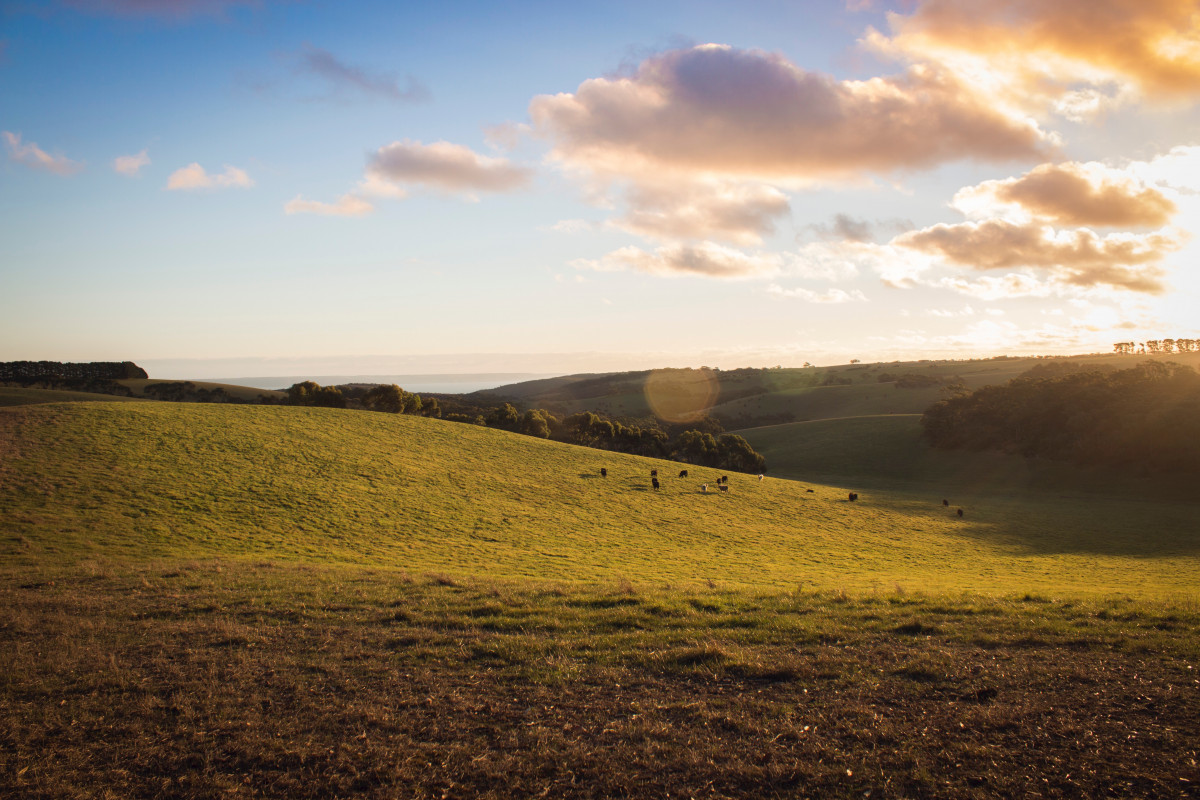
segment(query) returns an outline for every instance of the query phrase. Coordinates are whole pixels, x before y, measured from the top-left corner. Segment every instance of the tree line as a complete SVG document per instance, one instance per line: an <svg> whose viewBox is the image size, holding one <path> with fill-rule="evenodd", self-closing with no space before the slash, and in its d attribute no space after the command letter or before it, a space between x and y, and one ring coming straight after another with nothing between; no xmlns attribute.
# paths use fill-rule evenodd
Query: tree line
<svg viewBox="0 0 1200 800"><path fill-rule="evenodd" d="M1184 353L1200 351L1200 340L1180 338L1180 339L1165 338L1160 340L1150 340L1140 343L1131 341L1114 343L1114 352L1120 354L1169 354L1177 352Z"/></svg>
<svg viewBox="0 0 1200 800"><path fill-rule="evenodd" d="M396 385L366 387L324 386L307 381L289 387L285 403L289 405L360 409L386 413L400 413L442 418L449 421L484 426L540 438L599 449L674 460L690 464L740 472L761 473L767 468L765 458L754 450L743 437L725 432L719 421L706 417L692 423L661 427L656 420L621 420L586 411L559 418L545 409L519 409L507 401L491 406L480 406L447 397L439 398L409 393Z"/></svg>
<svg viewBox="0 0 1200 800"><path fill-rule="evenodd" d="M1200 374L1190 367L1170 362L1148 361L1126 370L1078 372L1064 375L1024 375L1002 385L988 386L939 401L926 410L921 420L925 437L936 447L1002 451L1026 456L1141 468L1151 472L1200 471Z"/></svg>

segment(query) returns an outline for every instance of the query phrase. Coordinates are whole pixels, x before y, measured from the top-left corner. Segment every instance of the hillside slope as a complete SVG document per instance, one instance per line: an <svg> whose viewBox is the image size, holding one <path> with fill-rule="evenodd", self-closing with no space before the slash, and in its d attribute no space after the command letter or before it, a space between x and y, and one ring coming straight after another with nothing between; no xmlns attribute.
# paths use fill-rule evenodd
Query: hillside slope
<svg viewBox="0 0 1200 800"><path fill-rule="evenodd" d="M676 463L579 448L467 425L407 416L301 408L151 403L75 403L0 409L0 561L11 566L111 559L137 560L221 557L343 563L462 575L578 581L713 582L731 586L918 587L946 591L1169 594L1193 594L1200 581L1195 505L1112 501L1066 506L1001 498L977 503L959 520L934 496L878 491L850 504L841 488L732 475L730 492L701 494L698 484L715 479L716 472L692 468L690 479L678 479ZM664 488L656 493L649 485L649 469L658 467Z"/></svg>

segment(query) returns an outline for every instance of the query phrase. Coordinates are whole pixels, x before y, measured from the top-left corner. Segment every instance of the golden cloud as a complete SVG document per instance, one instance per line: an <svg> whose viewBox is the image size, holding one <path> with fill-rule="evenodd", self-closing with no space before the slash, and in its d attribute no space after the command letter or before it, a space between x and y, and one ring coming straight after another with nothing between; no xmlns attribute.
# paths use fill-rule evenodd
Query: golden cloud
<svg viewBox="0 0 1200 800"><path fill-rule="evenodd" d="M1042 164L1018 178L990 181L962 190L955 195L953 205L968 216L992 215L1016 208L1030 218L1063 225L1159 227L1167 224L1177 209L1175 203L1160 190L1147 185L1126 172L1095 163L1084 163Z"/></svg>
<svg viewBox="0 0 1200 800"><path fill-rule="evenodd" d="M918 60L937 60L986 81L988 71L1023 90L1056 94L1062 113L1086 115L1105 99L1091 91L1070 88L1080 82L1093 86L1115 83L1128 86L1152 98L1190 97L1200 91L1200 7L1191 0L924 0L911 15L889 14L892 39L874 33L866 40L877 49L903 53Z"/></svg>
<svg viewBox="0 0 1200 800"><path fill-rule="evenodd" d="M647 237L663 239L693 239L713 237L744 245L761 244L762 236L774 232L776 220L790 212L790 205L786 194L772 187L759 184L742 184L727 182L720 184L679 182L674 184L634 184L626 195L631 209L612 223L615 227Z"/></svg>
<svg viewBox="0 0 1200 800"><path fill-rule="evenodd" d="M830 76L802 70L778 55L711 44L659 54L642 62L632 76L586 80L575 92L535 97L529 108L535 131L553 142L552 157L568 168L603 176L704 176L800 185L820 180L860 180L864 174L928 167L958 159L1008 160L1035 157L1050 149L1053 141L1028 118L1005 113L945 71L917 65L901 75L861 81L839 81Z"/></svg>
<svg viewBox="0 0 1200 800"><path fill-rule="evenodd" d="M776 254L748 254L707 241L692 245L674 244L658 248L652 252L633 246L624 247L610 253L598 260L577 259L572 265L577 268L608 272L619 271L633 271L662 276L696 276L732 279L768 276L777 273L783 264L783 258Z"/></svg>
<svg viewBox="0 0 1200 800"><path fill-rule="evenodd" d="M1048 226L999 220L955 224L942 224L896 237L889 245L937 257L949 264L981 271L1024 268L1045 270L1062 283L1080 287L1103 286L1155 294L1163 292L1161 260L1182 244L1177 237L1160 232L1139 235L1123 233L1100 236L1087 228L1058 232Z"/></svg>

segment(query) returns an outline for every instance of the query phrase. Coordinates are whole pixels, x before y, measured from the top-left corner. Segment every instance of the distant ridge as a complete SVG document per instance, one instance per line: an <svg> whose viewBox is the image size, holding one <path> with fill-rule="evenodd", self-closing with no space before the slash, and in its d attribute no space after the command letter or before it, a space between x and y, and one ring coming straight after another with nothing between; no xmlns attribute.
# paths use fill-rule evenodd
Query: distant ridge
<svg viewBox="0 0 1200 800"><path fill-rule="evenodd" d="M445 374L427 373L421 374L288 375L284 376L265 376L205 379L214 382L246 386L254 388L280 390L301 382L310 380L325 385L368 384L396 384L409 391L420 393L445 393L464 394L509 384L555 377L559 373L451 373Z"/></svg>

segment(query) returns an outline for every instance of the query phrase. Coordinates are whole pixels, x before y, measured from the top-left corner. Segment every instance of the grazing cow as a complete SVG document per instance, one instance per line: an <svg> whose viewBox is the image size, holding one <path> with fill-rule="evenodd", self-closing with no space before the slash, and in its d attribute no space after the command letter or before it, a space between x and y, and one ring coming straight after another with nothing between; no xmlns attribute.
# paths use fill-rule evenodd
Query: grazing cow
<svg viewBox="0 0 1200 800"><path fill-rule="evenodd" d="M708 484L706 483L701 485L701 491L706 494L708 489Z"/></svg>
<svg viewBox="0 0 1200 800"><path fill-rule="evenodd" d="M943 502L943 506L948 507L949 505L948 501L947 499L943 499L942 504Z"/></svg>
<svg viewBox="0 0 1200 800"><path fill-rule="evenodd" d="M600 470L600 473L602 477L607 477L607 469L602 467Z"/></svg>
<svg viewBox="0 0 1200 800"><path fill-rule="evenodd" d="M859 498L858 497L857 493L853 492L849 492L849 501L855 501Z"/></svg>
<svg viewBox="0 0 1200 800"><path fill-rule="evenodd" d="M652 485L653 489L657 490L661 487L657 477L652 477Z"/></svg>
<svg viewBox="0 0 1200 800"><path fill-rule="evenodd" d="M962 516L963 518L964 513L962 508L958 508L957 511L957 516L961 518Z"/></svg>
<svg viewBox="0 0 1200 800"><path fill-rule="evenodd" d="M657 469L652 469L650 475L651 473L651 477L657 477L658 473Z"/></svg>
<svg viewBox="0 0 1200 800"><path fill-rule="evenodd" d="M815 493L815 490L814 490L810 488L808 489L806 489L806 493Z"/></svg>
<svg viewBox="0 0 1200 800"><path fill-rule="evenodd" d="M688 476L688 471L689 470L685 469L681 471L680 472L678 477L681 478L687 478Z"/></svg>

